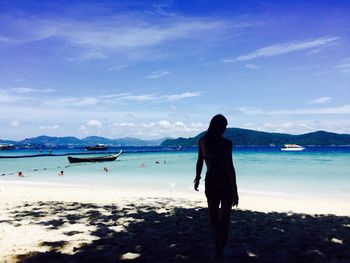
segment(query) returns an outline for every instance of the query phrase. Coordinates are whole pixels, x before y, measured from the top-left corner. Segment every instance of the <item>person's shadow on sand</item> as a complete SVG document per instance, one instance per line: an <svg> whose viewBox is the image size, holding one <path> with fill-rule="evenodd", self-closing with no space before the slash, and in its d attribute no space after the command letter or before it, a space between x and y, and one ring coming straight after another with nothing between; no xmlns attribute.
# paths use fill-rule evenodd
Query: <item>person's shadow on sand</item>
<svg viewBox="0 0 350 263"><path fill-rule="evenodd" d="M178 204L170 205L175 202L181 202L195 207L196 205L185 200L164 199L148 201L136 206L132 204L125 206L54 202L39 202L19 206L15 209L8 212L9 216L7 220L0 221L0 225L9 224L15 232L17 227L40 227L47 232L47 240L43 240L39 245L41 250L46 248L47 252L39 252L33 251L20 255L13 255L15 259L21 262L200 262L218 262L213 260L210 233L202 230L208 229L207 210L201 207L193 208L178 208ZM308 215L287 213L264 213L238 210L232 211L233 215L230 224L230 235L224 258L221 262L349 262L350 256L350 218L327 215L312 216ZM58 240L50 239L50 233L57 233Z"/></svg>

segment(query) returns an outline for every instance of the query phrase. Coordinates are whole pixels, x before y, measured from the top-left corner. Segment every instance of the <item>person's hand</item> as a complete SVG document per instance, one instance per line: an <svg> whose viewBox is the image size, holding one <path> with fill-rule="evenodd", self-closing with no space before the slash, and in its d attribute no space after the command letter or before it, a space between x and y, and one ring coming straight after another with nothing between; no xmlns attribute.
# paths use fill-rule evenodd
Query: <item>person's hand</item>
<svg viewBox="0 0 350 263"><path fill-rule="evenodd" d="M233 207L236 206L238 207L239 201L238 194L235 194L233 201Z"/></svg>
<svg viewBox="0 0 350 263"><path fill-rule="evenodd" d="M201 180L196 178L194 181L194 189L195 191L199 191L198 188L199 184L199 180Z"/></svg>
<svg viewBox="0 0 350 263"><path fill-rule="evenodd" d="M239 204L238 200L235 200L233 203L233 208L235 205L238 209L238 204Z"/></svg>

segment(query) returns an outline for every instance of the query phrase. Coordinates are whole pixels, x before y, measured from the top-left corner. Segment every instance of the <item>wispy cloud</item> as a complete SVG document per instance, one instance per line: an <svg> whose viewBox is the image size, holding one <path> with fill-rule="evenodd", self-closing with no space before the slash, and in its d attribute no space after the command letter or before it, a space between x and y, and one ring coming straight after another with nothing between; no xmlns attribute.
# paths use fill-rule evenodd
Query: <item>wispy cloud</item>
<svg viewBox="0 0 350 263"><path fill-rule="evenodd" d="M99 102L99 98L85 96L83 97L65 97L49 100L45 101L44 104L45 105L49 107L59 107L74 106L81 107L95 105Z"/></svg>
<svg viewBox="0 0 350 263"><path fill-rule="evenodd" d="M128 67L128 65L122 64L120 65L118 65L108 68L108 71L118 71Z"/></svg>
<svg viewBox="0 0 350 263"><path fill-rule="evenodd" d="M156 98L155 94L145 94L141 95L128 95L124 97L122 97L119 99L125 100L139 102L153 101L156 100L157 96Z"/></svg>
<svg viewBox="0 0 350 263"><path fill-rule="evenodd" d="M350 114L350 104L346 104L346 105L335 107L322 108L304 109L295 109L287 110L283 109L271 110L264 110L251 107L245 107L237 108L238 111L244 114L253 115L270 115L268 116L277 115L314 115L335 114Z"/></svg>
<svg viewBox="0 0 350 263"><path fill-rule="evenodd" d="M24 44L37 41L54 40L62 41L68 44L69 49L78 48L78 54L77 58L70 58L73 62L78 58L82 60L101 59L114 55L134 58L144 52L150 54L152 47L156 47L163 44L181 40L191 40L200 38L205 40L204 36L212 35L217 36L223 32L232 29L248 27L253 25L246 23L235 23L219 18L185 17L173 14L164 14L158 17L157 22L148 13L137 14L127 13L129 14L106 15L95 21L87 21L65 17L51 17L45 18L9 16L2 16L6 28L0 34L0 43L13 44ZM15 32L10 34L7 32Z"/></svg>
<svg viewBox="0 0 350 263"><path fill-rule="evenodd" d="M334 45L339 38L337 37L323 37L304 41L295 41L283 43L280 43L265 47L256 50L250 53L243 55L236 57L238 58L223 59L222 62L229 62L244 61L251 60L262 57L269 57L276 56L298 51L305 50L309 50L313 48L327 47L331 45Z"/></svg>
<svg viewBox="0 0 350 263"><path fill-rule="evenodd" d="M259 68L257 65L253 64L247 64L243 66L249 69L254 69L252 70L257 69Z"/></svg>
<svg viewBox="0 0 350 263"><path fill-rule="evenodd" d="M163 103L171 101L176 101L194 97L197 97L203 95L199 92L183 92L185 93L171 94L163 94L151 93L143 94L123 93L111 94L98 96L94 97L90 96L63 97L55 99L48 100L44 102L44 105L48 107L87 107L95 105L103 106L104 105L111 104L114 102L126 103L129 102L141 103L148 102L159 103Z"/></svg>
<svg viewBox="0 0 350 263"><path fill-rule="evenodd" d="M16 88L11 88L11 90L17 93L23 94L30 93L50 93L55 91L52 89L35 89L24 87L14 87Z"/></svg>
<svg viewBox="0 0 350 263"><path fill-rule="evenodd" d="M340 70L342 72L350 72L350 62L346 63L345 63L337 65L336 68Z"/></svg>
<svg viewBox="0 0 350 263"><path fill-rule="evenodd" d="M309 104L319 104L326 103L330 101L331 101L332 98L330 97L321 97L314 99L307 102Z"/></svg>
<svg viewBox="0 0 350 263"><path fill-rule="evenodd" d="M172 101L179 100L187 98L196 97L201 96L201 93L197 92L186 92L184 93L169 95L164 96L165 100L168 101Z"/></svg>
<svg viewBox="0 0 350 263"><path fill-rule="evenodd" d="M165 70L158 70L160 71L155 71L149 74L144 78L149 79L154 79L161 78L165 76L170 74L172 72Z"/></svg>
<svg viewBox="0 0 350 263"><path fill-rule="evenodd" d="M108 95L101 96L101 98L110 99L115 99L119 101L128 101L143 102L147 101L148 102L159 102L157 103L172 101L180 100L193 97L201 96L202 94L199 92L183 92L185 93L173 94L166 94L168 95L154 93L144 94L137 95L129 93L124 93Z"/></svg>

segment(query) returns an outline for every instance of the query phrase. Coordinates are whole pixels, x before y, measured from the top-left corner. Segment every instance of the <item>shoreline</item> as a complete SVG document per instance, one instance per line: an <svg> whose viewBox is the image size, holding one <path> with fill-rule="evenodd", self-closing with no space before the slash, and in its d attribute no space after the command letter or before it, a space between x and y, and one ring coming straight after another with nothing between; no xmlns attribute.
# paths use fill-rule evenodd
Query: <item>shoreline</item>
<svg viewBox="0 0 350 263"><path fill-rule="evenodd" d="M159 188L147 189L142 185L133 185L117 187L115 186L102 186L66 184L45 182L23 182L10 181L0 182L0 199L2 203L15 204L26 202L49 201L77 202L88 203L113 203L122 200L131 200L141 198L155 198L160 199L164 198L177 199L200 202L206 208L206 200L203 188L198 192L190 190L186 191L178 191L175 189L161 189ZM350 198L315 196L309 196L286 194L245 191L239 191L240 199L238 209L243 210L249 210L261 212L303 213L312 215L317 214L331 214L339 216L350 216Z"/></svg>

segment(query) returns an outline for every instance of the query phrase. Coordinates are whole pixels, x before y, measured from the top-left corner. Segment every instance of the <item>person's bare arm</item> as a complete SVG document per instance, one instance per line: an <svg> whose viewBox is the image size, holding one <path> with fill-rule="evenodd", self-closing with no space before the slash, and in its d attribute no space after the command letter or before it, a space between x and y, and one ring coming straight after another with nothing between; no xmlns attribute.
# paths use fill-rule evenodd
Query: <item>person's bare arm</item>
<svg viewBox="0 0 350 263"><path fill-rule="evenodd" d="M234 197L234 204L232 205L238 205L239 198L238 196L236 180L236 174L235 169L233 164L232 153L232 142L228 140L228 144L226 148L225 158L226 158L227 171L231 185L233 189Z"/></svg>
<svg viewBox="0 0 350 263"><path fill-rule="evenodd" d="M194 188L197 192L198 191L199 181L200 183L201 176L200 176L202 171L203 165L203 157L202 150L201 141L199 141L198 146L198 156L196 166L196 176L194 180Z"/></svg>

